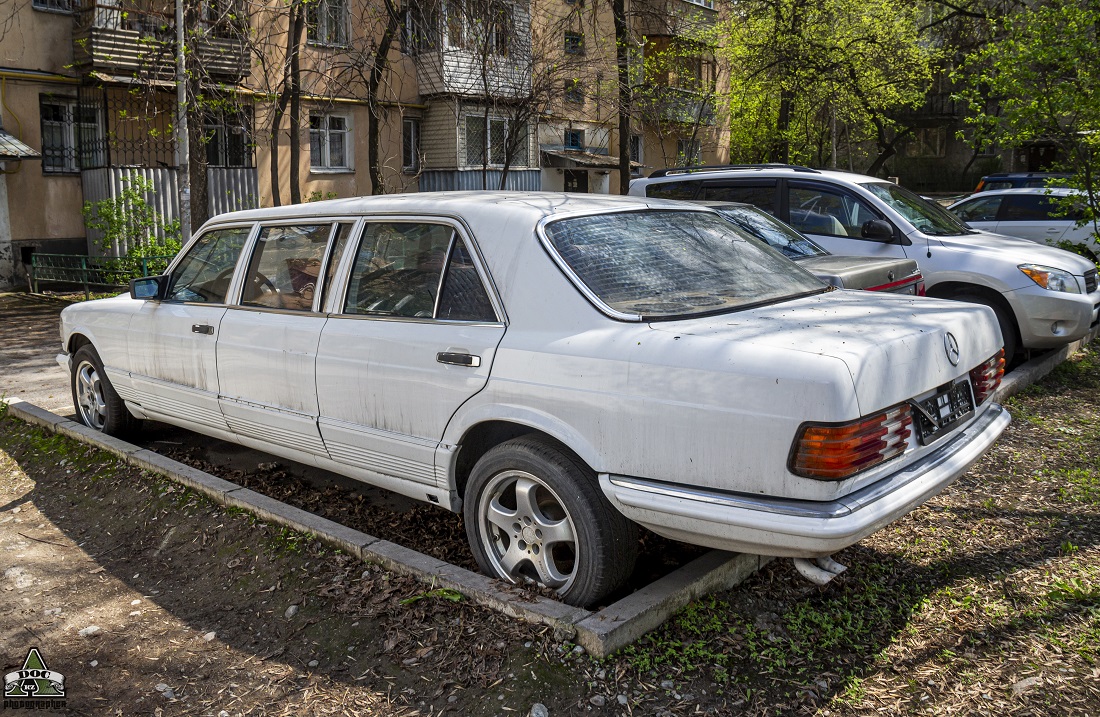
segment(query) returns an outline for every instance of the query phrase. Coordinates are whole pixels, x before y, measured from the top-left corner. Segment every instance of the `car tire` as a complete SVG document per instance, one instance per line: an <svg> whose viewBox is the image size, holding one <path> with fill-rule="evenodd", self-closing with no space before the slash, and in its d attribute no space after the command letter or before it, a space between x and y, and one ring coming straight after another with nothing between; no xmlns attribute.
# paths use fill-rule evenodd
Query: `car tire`
<svg viewBox="0 0 1100 717"><path fill-rule="evenodd" d="M528 580L555 590L564 602L586 608L619 588L633 572L638 546L637 527L610 504L600 490L594 472L579 459L550 440L534 436L523 436L495 446L479 459L472 470L464 501L464 522L472 551L482 572L516 583Z"/></svg>
<svg viewBox="0 0 1100 717"><path fill-rule="evenodd" d="M96 350L90 345L85 345L76 351L72 360L71 385L74 407L78 418L87 426L111 436L120 437L131 435L139 430L142 422L130 413L106 376L102 362Z"/></svg>
<svg viewBox="0 0 1100 717"><path fill-rule="evenodd" d="M994 300L978 294L964 293L950 297L955 300L987 306L994 311L1002 334L1006 366L1011 364L1018 348L1018 334L1015 322L1010 310Z"/></svg>

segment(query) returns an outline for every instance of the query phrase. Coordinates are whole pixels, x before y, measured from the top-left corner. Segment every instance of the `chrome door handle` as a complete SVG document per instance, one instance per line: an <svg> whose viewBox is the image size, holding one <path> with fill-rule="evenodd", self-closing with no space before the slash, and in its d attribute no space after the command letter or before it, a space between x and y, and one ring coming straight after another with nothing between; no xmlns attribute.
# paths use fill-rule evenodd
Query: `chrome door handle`
<svg viewBox="0 0 1100 717"><path fill-rule="evenodd" d="M481 360L479 356L465 353L441 352L436 355L437 362L445 364L475 368L480 366Z"/></svg>
<svg viewBox="0 0 1100 717"><path fill-rule="evenodd" d="M194 333L210 335L214 335L214 330L213 326L204 324L196 324L191 326L191 331Z"/></svg>

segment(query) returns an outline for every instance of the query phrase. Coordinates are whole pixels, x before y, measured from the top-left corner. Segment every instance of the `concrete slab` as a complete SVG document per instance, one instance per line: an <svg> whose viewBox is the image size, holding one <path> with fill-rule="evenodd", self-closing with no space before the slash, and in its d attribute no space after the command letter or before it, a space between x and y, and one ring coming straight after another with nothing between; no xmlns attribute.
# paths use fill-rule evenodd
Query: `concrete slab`
<svg viewBox="0 0 1100 717"><path fill-rule="evenodd" d="M106 435L77 422L66 420L55 425L56 432L86 443L91 443L99 448L115 455L125 460L131 455L139 451L140 447L114 437Z"/></svg>
<svg viewBox="0 0 1100 717"><path fill-rule="evenodd" d="M995 395L994 400L1000 402L1018 393L1047 375L1058 365L1095 340L1100 331L1100 326L1085 337L1056 350L1041 355L1018 366L1004 377L1001 385Z"/></svg>
<svg viewBox="0 0 1100 717"><path fill-rule="evenodd" d="M5 397L4 401L8 406L9 413L25 422L46 427L55 432L55 427L62 423L72 423L69 419L57 415L17 397Z"/></svg>
<svg viewBox="0 0 1100 717"><path fill-rule="evenodd" d="M238 489L225 493L225 504L246 510L267 522L312 535L321 541L345 551L354 556L360 556L364 548L379 542L377 538L332 521L248 489L236 487Z"/></svg>
<svg viewBox="0 0 1100 717"><path fill-rule="evenodd" d="M128 463L178 482L205 495L219 504L226 504L225 494L240 490L240 486L151 451L134 446L136 450L125 458Z"/></svg>

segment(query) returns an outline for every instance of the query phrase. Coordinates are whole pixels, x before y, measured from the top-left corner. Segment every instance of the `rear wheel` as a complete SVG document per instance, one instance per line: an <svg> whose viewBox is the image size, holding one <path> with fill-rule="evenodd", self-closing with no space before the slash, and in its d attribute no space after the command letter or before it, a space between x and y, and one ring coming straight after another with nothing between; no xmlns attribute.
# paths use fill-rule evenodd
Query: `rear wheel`
<svg viewBox="0 0 1100 717"><path fill-rule="evenodd" d="M131 414L106 377L101 360L96 351L91 345L84 345L73 355L72 364L71 386L75 410L82 423L89 427L108 435L120 437L132 434L140 428L142 421Z"/></svg>
<svg viewBox="0 0 1100 717"><path fill-rule="evenodd" d="M521 437L492 448L474 466L464 500L464 518L471 549L483 572L514 582L529 580L555 590L566 603L587 607L621 586L633 571L638 541L636 527L610 505L599 489L591 469L552 442L539 437Z"/></svg>

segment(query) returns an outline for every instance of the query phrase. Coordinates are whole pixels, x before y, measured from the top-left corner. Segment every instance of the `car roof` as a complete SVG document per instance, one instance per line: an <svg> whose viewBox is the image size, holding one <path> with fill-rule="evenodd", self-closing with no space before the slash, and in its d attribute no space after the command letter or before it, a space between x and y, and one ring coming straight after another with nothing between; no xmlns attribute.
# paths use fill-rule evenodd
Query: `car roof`
<svg viewBox="0 0 1100 717"><path fill-rule="evenodd" d="M1066 187L1015 187L1010 188L986 190L971 195L961 200L957 203L994 196L1009 195L1044 195L1064 197L1083 193L1079 190Z"/></svg>
<svg viewBox="0 0 1100 717"><path fill-rule="evenodd" d="M481 191L443 191L367 196L303 203L279 207L242 210L219 215L209 220L212 224L368 214L420 214L442 216L463 216L471 213L481 214L487 211L528 216L536 220L546 216L603 211L617 211L648 208L658 208L705 211L705 208L695 207L671 200L635 196L542 192Z"/></svg>
<svg viewBox="0 0 1100 717"><path fill-rule="evenodd" d="M1036 178L1069 177L1069 173L1053 172L1002 172L985 175L981 179L1013 179Z"/></svg>
<svg viewBox="0 0 1100 717"><path fill-rule="evenodd" d="M850 183L883 182L888 181L881 178L849 172L838 169L817 169L796 165L774 164L760 164L756 165L711 165L699 167L683 167L658 170L646 178L631 182L660 183L672 181L699 180L710 178L726 178L764 174L778 176L797 176L806 178L821 177Z"/></svg>

